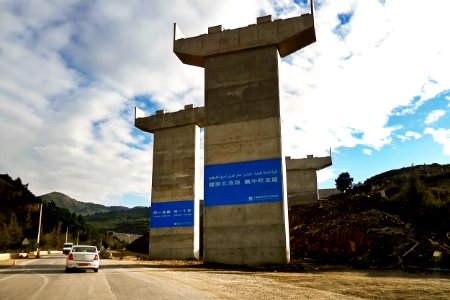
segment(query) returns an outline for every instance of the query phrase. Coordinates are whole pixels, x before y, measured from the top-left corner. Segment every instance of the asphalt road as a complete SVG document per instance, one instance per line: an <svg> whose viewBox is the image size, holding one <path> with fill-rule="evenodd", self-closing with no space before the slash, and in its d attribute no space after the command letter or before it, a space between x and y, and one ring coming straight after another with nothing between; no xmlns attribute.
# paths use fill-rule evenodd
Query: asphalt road
<svg viewBox="0 0 450 300"><path fill-rule="evenodd" d="M129 262L106 260L101 260L101 268L97 274L90 270L65 274L65 255L59 256L43 256L39 259L16 260L16 265L0 270L0 299L62 299L66 300L71 299L85 300L90 299L216 299L215 296L206 291L196 289L187 284L179 283L175 278L171 279L164 275L162 269L150 269L140 265L134 265Z"/></svg>
<svg viewBox="0 0 450 300"><path fill-rule="evenodd" d="M43 256L39 259L17 259L15 265L0 269L0 300L15 299L46 299L78 300L97 299L267 299L352 299L351 295L344 295L319 289L293 285L291 279L281 280L272 278L272 272L265 273L234 270L213 269L193 266L179 265L173 262L158 264L136 261L102 260L99 272L95 273L91 270L65 274L65 255L53 256Z"/></svg>
<svg viewBox="0 0 450 300"><path fill-rule="evenodd" d="M168 261L102 260L99 272L87 271L65 274L65 255L43 256L39 259L17 259L15 265L7 266L0 264L0 300L13 299L60 299L64 300L115 299L281 299L439 299L449 299L450 291L450 274L408 273L399 271L367 270L357 270L319 265L302 265L306 268L292 271L270 269L262 270L205 267L198 262Z"/></svg>

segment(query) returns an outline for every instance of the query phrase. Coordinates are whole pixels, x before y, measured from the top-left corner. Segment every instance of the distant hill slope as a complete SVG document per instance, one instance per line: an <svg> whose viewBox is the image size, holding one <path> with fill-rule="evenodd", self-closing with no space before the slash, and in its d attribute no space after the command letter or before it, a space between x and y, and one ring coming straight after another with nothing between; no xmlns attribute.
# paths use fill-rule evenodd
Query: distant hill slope
<svg viewBox="0 0 450 300"><path fill-rule="evenodd" d="M136 207L123 211L114 211L98 213L91 215L85 217L84 220L96 228L111 231L126 233L141 234L141 235L146 233L148 228L150 211L149 213L149 207Z"/></svg>
<svg viewBox="0 0 450 300"><path fill-rule="evenodd" d="M82 202L72 198L62 193L56 192L52 192L38 197L44 202L52 201L58 207L67 209L71 212L84 216L91 215L98 213L102 213L114 211L125 211L130 209L122 206L106 206L98 204L92 203Z"/></svg>
<svg viewBox="0 0 450 300"><path fill-rule="evenodd" d="M58 207L67 209L71 212L82 215L85 222L98 229L102 230L113 231L121 233L145 234L148 228L149 218L149 207L137 207L131 208L120 206L106 206L98 204L81 202L70 197L62 193L55 192L44 195L38 197L45 202L52 201Z"/></svg>
<svg viewBox="0 0 450 300"><path fill-rule="evenodd" d="M44 202L28 190L28 184L23 184L19 176L14 180L7 174L0 174L0 252L6 252L10 250L22 249L25 250L22 242L26 237L30 243L30 247L36 249L36 236L39 226L40 212L42 212L42 222L40 230L40 249L60 249L65 240L67 231L70 227L68 238L73 240L73 234L79 232L79 240L83 243L100 243L101 237L93 227L84 222L83 218L65 208L57 207L54 202Z"/></svg>
<svg viewBox="0 0 450 300"><path fill-rule="evenodd" d="M446 189L450 188L449 182L450 180L450 164L439 164L435 163L433 164L428 164L406 167L392 170L376 175L366 180L364 184L379 185L387 185L395 181L401 181L407 178L412 175L416 175L423 179L427 184L440 187Z"/></svg>

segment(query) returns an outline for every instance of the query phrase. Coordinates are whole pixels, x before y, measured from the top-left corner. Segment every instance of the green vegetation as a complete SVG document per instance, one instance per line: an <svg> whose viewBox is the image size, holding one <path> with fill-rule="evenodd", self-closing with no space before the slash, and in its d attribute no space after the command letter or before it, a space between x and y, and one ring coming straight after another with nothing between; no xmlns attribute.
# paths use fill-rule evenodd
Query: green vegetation
<svg viewBox="0 0 450 300"><path fill-rule="evenodd" d="M61 193L54 192L38 197L32 194L28 189L28 185L22 183L20 178L13 180L8 174L0 175L0 252L11 250L16 251L21 249L25 251L36 249L40 206L42 205L42 224L40 242L40 249L60 249L65 241L67 232L68 241L92 244L99 246L101 242L105 247L121 249L128 243L117 239L111 232L138 234L144 235L148 233L149 213L149 207L137 207L130 209L126 207L115 206L109 207L91 203L84 203L71 198ZM26 238L31 244L28 249L23 249L22 242Z"/></svg>
<svg viewBox="0 0 450 300"><path fill-rule="evenodd" d="M64 194L57 192L52 192L38 197L44 202L53 202L58 207L67 209L71 212L84 216L91 215L97 213L101 213L113 211L125 210L129 209L127 207L119 206L106 206L98 204L78 201Z"/></svg>
<svg viewBox="0 0 450 300"><path fill-rule="evenodd" d="M40 199L53 202L58 207L68 209L70 212L83 215L84 221L103 233L110 231L121 233L144 234L148 231L149 217L149 207L139 207L131 208L120 206L106 206L97 204L81 202L67 196L61 193L53 192L39 197Z"/></svg>
<svg viewBox="0 0 450 300"><path fill-rule="evenodd" d="M394 170L377 175L360 184L354 185L344 193L332 196L318 204L293 206L289 212L291 235L291 256L298 259L306 257L321 261L341 263L364 267L409 267L450 269L450 165L433 164Z"/></svg>
<svg viewBox="0 0 450 300"><path fill-rule="evenodd" d="M114 211L103 213L98 213L85 217L86 222L99 229L108 230L118 232L138 234L144 234L147 232L149 223L149 207L136 207L123 211Z"/></svg>
<svg viewBox="0 0 450 300"><path fill-rule="evenodd" d="M30 249L35 249L38 231L39 215L40 206L43 205L42 214L42 222L40 244L41 249L60 249L65 240L66 230L68 231L68 237L69 241L76 241L78 236L79 242L88 243L99 244L101 237L99 233L94 229L92 225L87 224L82 217L63 208L59 208L52 202L44 202L40 199L32 194L28 189L28 184L22 184L20 177L14 180L7 174L2 174L0 177L0 251L15 250L20 250L22 247L22 241L26 238L31 242Z"/></svg>
<svg viewBox="0 0 450 300"><path fill-rule="evenodd" d="M336 187L339 191L344 192L352 188L353 183L353 179L348 172L342 172L335 181Z"/></svg>
<svg viewBox="0 0 450 300"><path fill-rule="evenodd" d="M373 190L380 192L384 191L385 196L380 200L380 204L386 211L399 214L404 220L414 224L424 229L441 231L443 233L450 232L450 165L445 165L434 164L426 165L416 166L389 171L370 178L364 182L364 186L369 186Z"/></svg>

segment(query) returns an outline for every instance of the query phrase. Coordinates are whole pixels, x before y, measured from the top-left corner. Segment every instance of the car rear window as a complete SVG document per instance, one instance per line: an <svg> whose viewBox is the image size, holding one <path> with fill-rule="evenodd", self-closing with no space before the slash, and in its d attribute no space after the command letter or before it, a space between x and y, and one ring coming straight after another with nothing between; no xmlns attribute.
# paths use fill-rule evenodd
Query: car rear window
<svg viewBox="0 0 450 300"><path fill-rule="evenodd" d="M94 247L73 247L72 251L75 252L81 252L94 253L96 252L96 248Z"/></svg>

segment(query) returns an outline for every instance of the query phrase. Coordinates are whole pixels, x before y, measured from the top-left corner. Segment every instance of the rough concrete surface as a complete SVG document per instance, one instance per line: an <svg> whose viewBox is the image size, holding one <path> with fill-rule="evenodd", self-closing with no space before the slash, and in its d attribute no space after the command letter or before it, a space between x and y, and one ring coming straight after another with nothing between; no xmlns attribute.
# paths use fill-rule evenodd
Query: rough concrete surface
<svg viewBox="0 0 450 300"><path fill-rule="evenodd" d="M189 105L183 110L172 113L166 113L160 110L153 116L136 118L135 123L139 129L154 133L153 156L152 191L151 203L175 203L179 201L193 201L193 218L192 225L177 227L172 224L166 224L162 227L152 225L150 229L150 256L155 259L178 259L199 258L200 245L199 218L199 197L196 186L199 176L199 168L198 164L200 141L200 130L198 125L204 126L204 109Z"/></svg>
<svg viewBox="0 0 450 300"><path fill-rule="evenodd" d="M310 14L283 20L272 21L271 16L257 18L257 24L231 30L222 30L221 25L210 27L207 35L190 38L179 38L176 25L174 29L174 51L183 63L205 68L205 170L210 166L221 168L220 164L242 162L256 162L260 160L278 159L282 161L280 184L282 190L275 202L266 202L238 204L231 198L218 205L213 204L205 191L204 228L204 260L210 262L237 264L258 265L289 262L289 245L286 190L286 178L281 137L281 122L278 66L281 58L315 42L314 16ZM224 197L233 197L231 192ZM234 222L234 217L243 222ZM263 220L263 224L256 224L259 220ZM264 188L258 187L262 191L267 187L267 183Z"/></svg>

